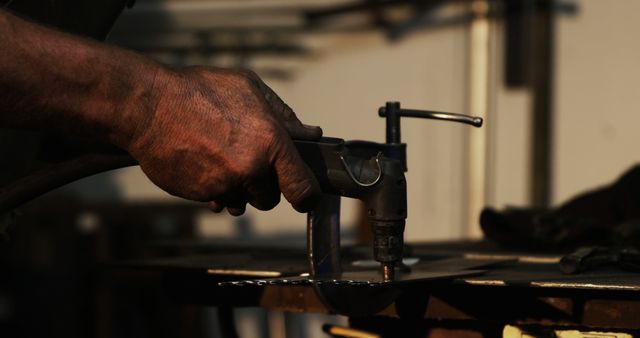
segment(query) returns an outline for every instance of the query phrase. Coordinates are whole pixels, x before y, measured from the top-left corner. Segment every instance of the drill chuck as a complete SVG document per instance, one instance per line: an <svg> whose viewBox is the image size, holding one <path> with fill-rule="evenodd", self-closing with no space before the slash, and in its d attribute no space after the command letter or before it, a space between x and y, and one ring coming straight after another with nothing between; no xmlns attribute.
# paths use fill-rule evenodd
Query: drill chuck
<svg viewBox="0 0 640 338"><path fill-rule="evenodd" d="M403 235L405 227L405 220L383 221L369 219L372 228L373 238L374 259L379 262L386 263L398 262L402 259L403 249Z"/></svg>

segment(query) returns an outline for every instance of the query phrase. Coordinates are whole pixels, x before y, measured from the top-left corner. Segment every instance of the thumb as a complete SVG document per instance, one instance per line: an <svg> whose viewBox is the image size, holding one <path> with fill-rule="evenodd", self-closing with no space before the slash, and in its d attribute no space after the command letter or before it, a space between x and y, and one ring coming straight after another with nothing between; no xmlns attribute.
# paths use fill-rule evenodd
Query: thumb
<svg viewBox="0 0 640 338"><path fill-rule="evenodd" d="M274 155L273 162L276 173L279 186L282 193L289 203L299 212L307 212L312 210L320 199L322 193L318 182L312 172L299 155L297 150L289 138L283 138L273 153Z"/></svg>
<svg viewBox="0 0 640 338"><path fill-rule="evenodd" d="M303 140L308 140L313 141L318 140L322 137L323 133L322 129L318 126L312 126L293 121L288 121L284 123L285 127L290 135L292 139Z"/></svg>

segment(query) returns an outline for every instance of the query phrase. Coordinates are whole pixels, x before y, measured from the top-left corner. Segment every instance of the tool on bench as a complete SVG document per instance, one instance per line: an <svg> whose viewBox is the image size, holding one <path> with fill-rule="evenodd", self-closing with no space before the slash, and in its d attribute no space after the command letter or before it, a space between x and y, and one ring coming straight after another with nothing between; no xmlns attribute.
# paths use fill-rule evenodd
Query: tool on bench
<svg viewBox="0 0 640 338"><path fill-rule="evenodd" d="M403 245L403 236L407 214L407 196L406 181L404 173L407 169L406 144L401 142L401 117L412 117L445 120L464 123L478 127L482 126L482 119L458 114L402 109L398 102L387 102L385 106L379 109L379 115L386 118L386 143L378 143L363 141L347 141L325 138L318 142L296 141L296 145L305 161L314 172L326 195L323 201L308 216L308 237L310 269L312 273L339 273L339 223L340 195L363 200L373 235L373 258L381 264L381 273L384 280L391 281L401 264Z"/></svg>
<svg viewBox="0 0 640 338"><path fill-rule="evenodd" d="M571 253L562 257L559 263L561 271L566 274L575 274L585 272L599 267L608 266L616 266L626 270L640 272L640 251L633 247L626 247L620 248L596 246L588 246L579 248Z"/></svg>
<svg viewBox="0 0 640 338"><path fill-rule="evenodd" d="M453 278L480 273L476 270L456 271L423 271L413 272L402 264L405 222L407 215L407 187L404 173L407 169L406 144L401 142L401 117L410 117L445 120L463 123L478 127L482 125L482 119L458 114L407 109L401 109L399 102L389 102L379 109L379 116L386 118L386 143L377 143L365 141L344 141L340 139L325 138L317 142L294 141L298 150L317 178L325 194L322 200L313 211L308 214L307 227L308 260L310 272L309 277L294 277L228 282L220 283L227 286L272 285L313 285L318 296L331 311L347 315L364 315L376 313L392 303L397 295L392 287L396 284L405 284ZM340 249L340 196L355 198L364 202L368 219L373 235L373 258L380 263L380 270L376 272L341 272Z"/></svg>
<svg viewBox="0 0 640 338"><path fill-rule="evenodd" d="M324 193L323 199L313 211L308 214L308 259L311 277L315 280L321 280L318 276L325 275L340 279L340 196L355 198L364 201L373 235L373 258L382 265L378 277L369 275L363 279L375 279L377 284L381 282L405 281L415 279L444 278L442 273L395 277L402 270L403 236L407 214L407 187L404 173L407 169L406 144L401 142L401 117L410 117L444 120L463 123L478 127L482 126L482 119L458 114L429 111L402 109L398 102L389 102L379 109L379 116L386 118L386 144L364 141L346 141L335 138L323 138L317 141L293 141L303 159L315 175ZM6 212L26 201L56 187L99 172L136 164L128 154L111 153L99 155L93 154L59 163L47 170L28 177L14 184L0 194L0 213ZM319 295L329 303L332 296L318 288ZM449 275L459 276L459 272Z"/></svg>

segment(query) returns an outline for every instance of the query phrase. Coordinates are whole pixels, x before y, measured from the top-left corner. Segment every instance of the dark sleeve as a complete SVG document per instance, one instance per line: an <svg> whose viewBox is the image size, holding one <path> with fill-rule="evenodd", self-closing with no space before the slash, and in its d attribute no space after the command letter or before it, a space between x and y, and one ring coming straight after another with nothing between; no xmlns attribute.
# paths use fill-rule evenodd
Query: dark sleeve
<svg viewBox="0 0 640 338"><path fill-rule="evenodd" d="M70 33L100 40L104 40L115 21L125 7L129 7L133 5L133 0L58 0L54 1L46 0L0 0L0 4L14 13L41 24L49 25Z"/></svg>

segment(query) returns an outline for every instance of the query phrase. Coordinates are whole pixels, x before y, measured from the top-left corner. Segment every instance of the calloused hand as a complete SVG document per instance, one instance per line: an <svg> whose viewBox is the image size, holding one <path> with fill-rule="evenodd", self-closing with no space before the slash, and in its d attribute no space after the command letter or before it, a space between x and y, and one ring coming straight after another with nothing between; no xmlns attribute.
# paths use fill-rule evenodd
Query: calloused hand
<svg viewBox="0 0 640 338"><path fill-rule="evenodd" d="M226 207L231 215L242 215L248 203L261 210L269 210L280 202L280 191L297 211L304 212L312 208L320 195L320 188L314 176L301 159L291 138L313 140L322 137L322 129L303 125L295 114L255 73L248 71L194 67L179 71L161 71L156 77L149 102L154 107L138 121L126 147L130 154L138 160L143 171L156 185L173 195L193 200L209 202L209 208L218 213Z"/></svg>

